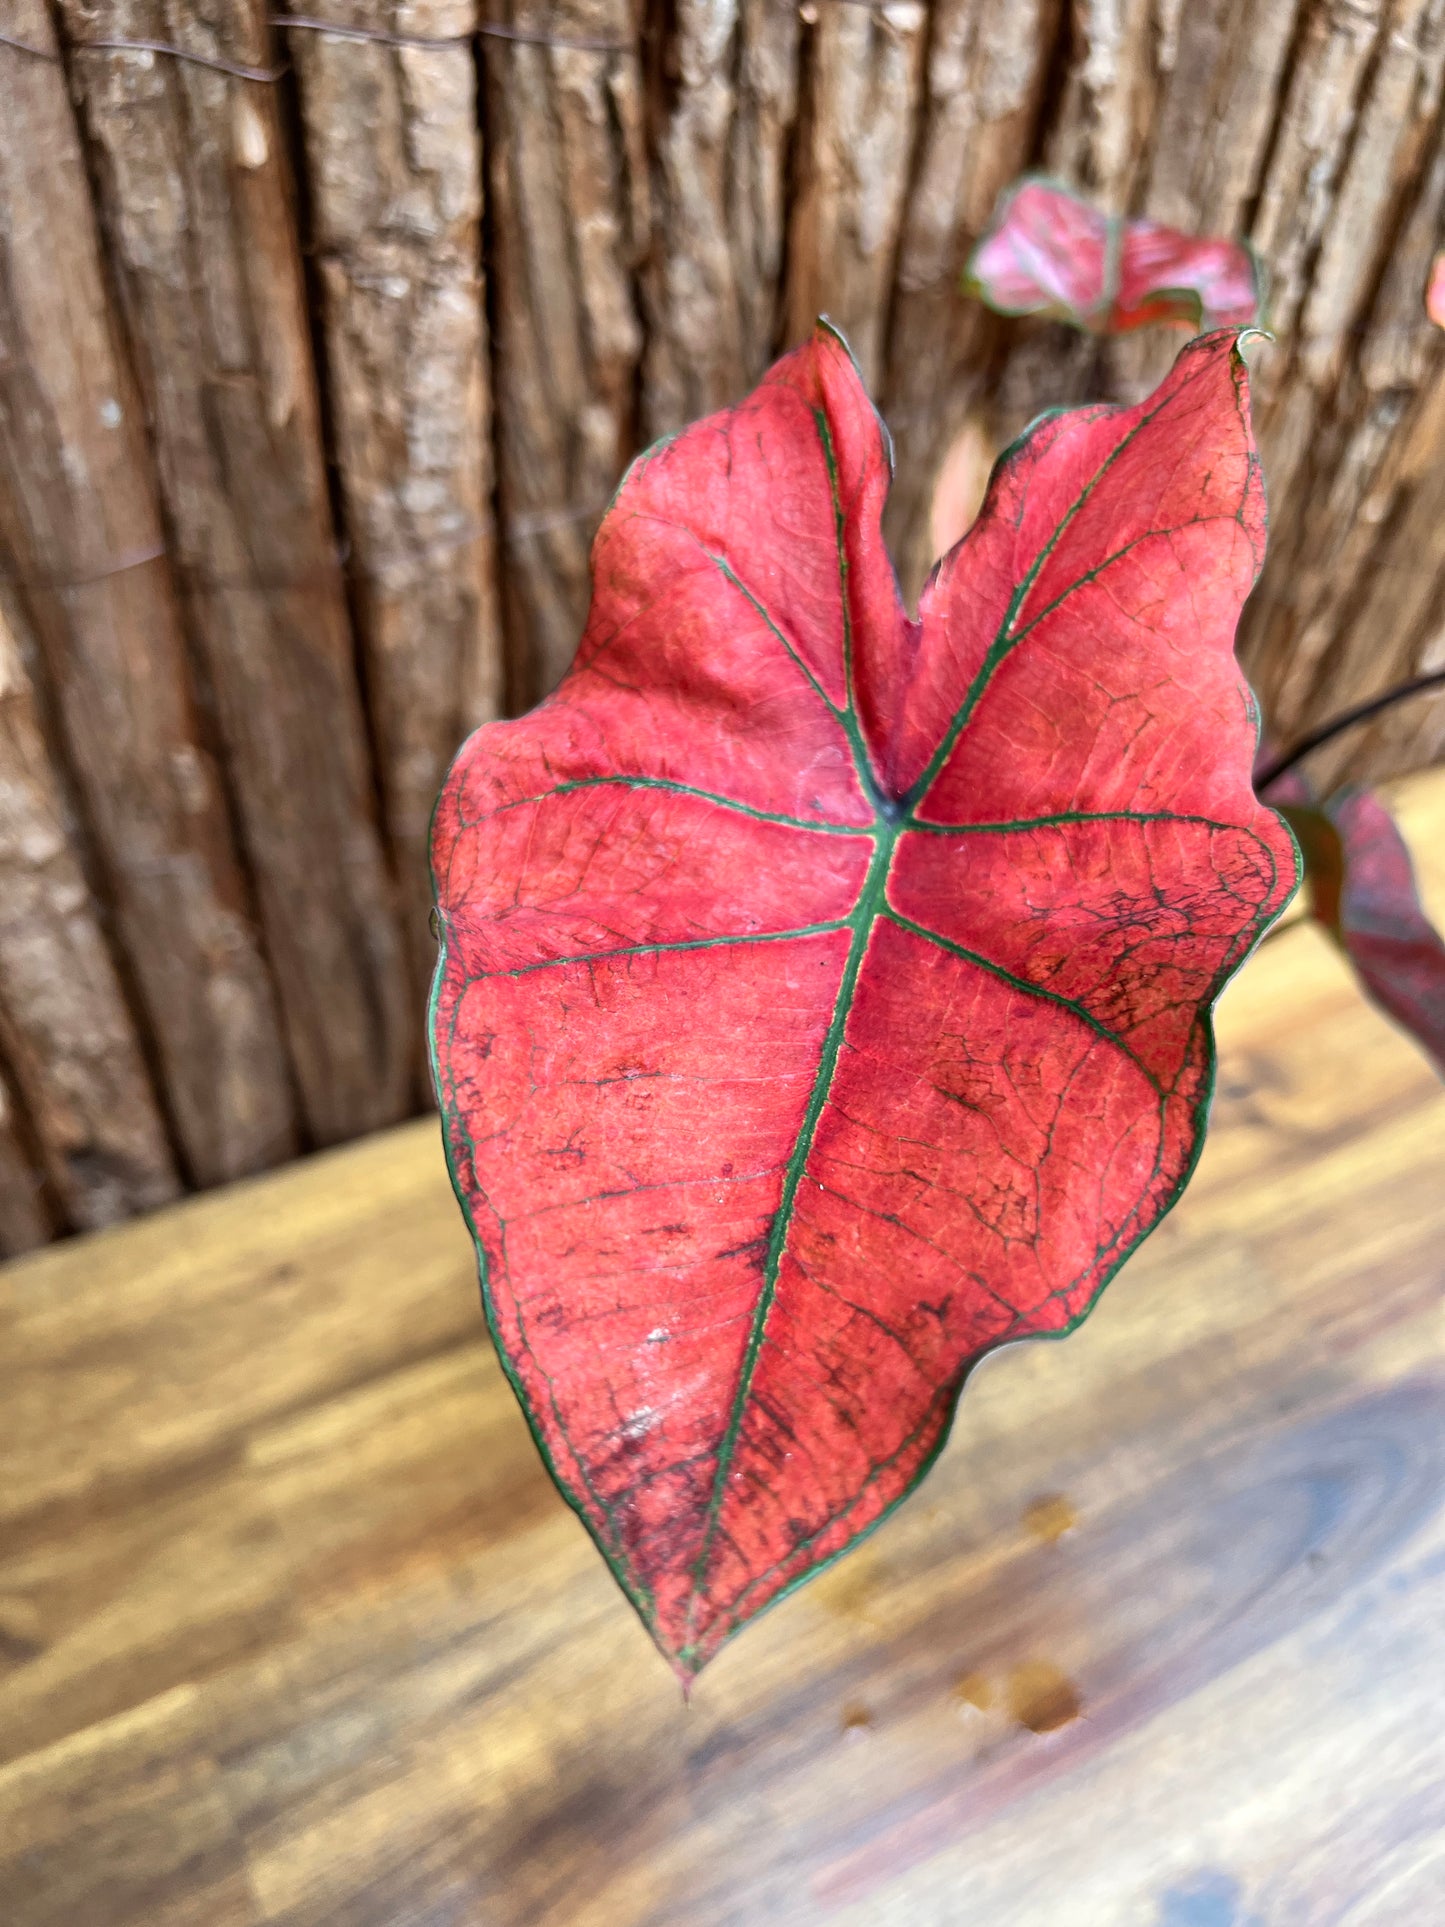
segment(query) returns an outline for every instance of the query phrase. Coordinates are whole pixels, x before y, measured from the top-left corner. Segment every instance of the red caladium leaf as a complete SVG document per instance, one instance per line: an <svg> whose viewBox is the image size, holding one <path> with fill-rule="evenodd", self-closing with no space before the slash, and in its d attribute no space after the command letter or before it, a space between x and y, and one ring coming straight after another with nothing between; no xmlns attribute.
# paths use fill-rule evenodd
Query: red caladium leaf
<svg viewBox="0 0 1445 1927"><path fill-rule="evenodd" d="M1247 414L1247 375L1231 334L1198 339L1147 404L1062 412L1035 425L998 465L981 515L907 618L880 532L890 452L845 344L825 325L741 403L648 452L629 471L595 541L593 608L572 671L539 710L473 735L447 778L433 834L441 944L433 1014L437 1084L454 1178L481 1251L487 1309L501 1354L554 1473L661 1647L688 1676L749 1618L876 1523L928 1469L970 1366L1004 1340L1069 1329L1179 1193L1198 1151L1212 1077L1211 1000L1295 886L1295 847L1249 783L1256 719L1230 645L1263 551L1264 503Z"/></svg>
<svg viewBox="0 0 1445 1927"><path fill-rule="evenodd" d="M965 284L996 311L1009 315L1044 314L1098 334L1121 334L1157 322L1186 323L1192 327L1245 326L1257 321L1261 300L1258 265L1249 249L1236 241L1193 237L1151 221L1107 217L1084 199L1051 181L1028 177L1006 192L969 264Z"/></svg>
<svg viewBox="0 0 1445 1927"><path fill-rule="evenodd" d="M1311 914L1331 933L1350 961L1366 994L1413 1036L1445 1076L1445 944L1420 905L1409 849L1388 809L1378 796L1367 790L1347 787L1320 804L1302 778L1292 771L1268 788L1296 832L1304 859Z"/></svg>

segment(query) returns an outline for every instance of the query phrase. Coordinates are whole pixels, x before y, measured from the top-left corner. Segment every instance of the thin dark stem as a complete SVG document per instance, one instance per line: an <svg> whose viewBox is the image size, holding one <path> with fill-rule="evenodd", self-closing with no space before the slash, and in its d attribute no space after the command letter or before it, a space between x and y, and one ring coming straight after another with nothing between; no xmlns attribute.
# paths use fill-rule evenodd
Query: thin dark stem
<svg viewBox="0 0 1445 1927"><path fill-rule="evenodd" d="M1413 678L1328 719L1266 764L1255 778L1255 790L1261 793L1306 756L1339 734L1426 690L1445 685L1445 667Z"/></svg>

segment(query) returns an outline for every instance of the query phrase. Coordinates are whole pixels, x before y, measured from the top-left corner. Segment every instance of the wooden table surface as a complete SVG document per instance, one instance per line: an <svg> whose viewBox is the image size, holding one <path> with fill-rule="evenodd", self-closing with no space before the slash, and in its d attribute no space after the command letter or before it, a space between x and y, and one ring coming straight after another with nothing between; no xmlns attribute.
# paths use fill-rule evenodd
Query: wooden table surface
<svg viewBox="0 0 1445 1927"><path fill-rule="evenodd" d="M1423 1927L1445 1922L1445 1096L1421 1057L1363 1002L1320 934L1300 927L1269 941L1225 997L1216 1121L1194 1186L1075 1337L1008 1349L981 1369L930 1482L876 1537L737 1639L702 1677L689 1706L543 1470L485 1339L470 1252L430 1120L8 1267L0 1348L0 1922L10 1927L734 1927L773 1922L962 1927ZM1445 771L1407 785L1400 804L1438 912L1445 911Z"/></svg>

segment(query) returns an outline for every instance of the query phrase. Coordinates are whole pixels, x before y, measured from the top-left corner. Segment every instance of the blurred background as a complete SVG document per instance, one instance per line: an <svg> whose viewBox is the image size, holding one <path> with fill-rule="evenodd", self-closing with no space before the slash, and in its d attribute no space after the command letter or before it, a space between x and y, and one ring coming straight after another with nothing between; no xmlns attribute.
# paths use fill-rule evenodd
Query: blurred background
<svg viewBox="0 0 1445 1927"><path fill-rule="evenodd" d="M889 532L910 597L931 560L930 503L950 450L955 486L1044 406L1145 392L1179 346L1167 330L1113 344L991 315L960 293L960 272L1001 188L1027 167L1046 167L1111 209L1252 240L1267 267L1275 345L1255 356L1257 411L1273 514L1270 556L1240 646L1277 737L1444 661L1445 335L1426 320L1422 291L1445 232L1444 0L645 0L318 0L311 16L272 14L257 0L0 0L0 1252L14 1253L400 1120L427 1103L421 1035L431 956L425 847L430 805L450 757L471 726L531 705L565 669L586 617L588 542L625 463L647 441L737 397L824 310L846 331L898 443ZM1396 773L1431 761L1445 735L1445 702L1422 699L1321 756L1319 775Z"/></svg>

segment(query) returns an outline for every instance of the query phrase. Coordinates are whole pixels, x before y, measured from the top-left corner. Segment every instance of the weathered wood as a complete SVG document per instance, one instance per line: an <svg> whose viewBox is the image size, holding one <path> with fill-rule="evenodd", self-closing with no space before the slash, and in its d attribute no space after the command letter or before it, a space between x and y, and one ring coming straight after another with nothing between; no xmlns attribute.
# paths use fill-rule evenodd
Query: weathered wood
<svg viewBox="0 0 1445 1927"><path fill-rule="evenodd" d="M1441 1917L1445 1784L1422 1694L1445 1665L1445 1405L1439 1301L1443 1092L1424 1060L1369 1007L1318 930L1300 927L1263 947L1225 999L1216 1121L1191 1190L1072 1338L1009 1348L979 1370L930 1483L869 1541L754 1626L703 1675L688 1706L545 1471L481 1329L471 1250L449 1193L434 1124L420 1124L10 1268L0 1280L0 1406L10 1418L0 1496L0 1911L9 1927L397 1927L639 1927L756 1922L1092 1927L1366 1921L1423 1927ZM1445 774L1409 787L1401 809L1438 914L1445 910Z"/></svg>
<svg viewBox="0 0 1445 1927"><path fill-rule="evenodd" d="M1445 240L1445 151L1441 147L1440 109L1445 63L1445 6L1438 0L1384 0L1352 14L1333 12L1309 45L1315 64L1289 95L1260 202L1257 236L1268 259L1295 264L1299 229L1314 242L1306 272L1280 278L1280 344L1265 364L1260 432L1276 507L1267 572L1247 615L1241 650L1279 732L1288 733L1404 678L1426 661L1439 633L1439 599L1445 576L1438 535L1445 503L1439 454L1445 421L1445 338L1423 315L1423 292L1431 258ZM1311 766L1317 775L1387 770L1439 751L1445 707L1426 703L1336 747Z"/></svg>
<svg viewBox="0 0 1445 1927"><path fill-rule="evenodd" d="M174 58L76 47L71 60L99 185L101 211L151 421L168 525L194 642L205 668L284 1017L305 1120L314 1140L329 1142L394 1119L408 1110L420 1018L409 988L393 897L374 818L373 778L327 488L308 320L275 89ZM66 0L62 11L73 43L100 36L148 37L251 65L265 65L271 49L260 0Z"/></svg>
<svg viewBox="0 0 1445 1927"><path fill-rule="evenodd" d="M916 168L905 206L882 406L896 442L897 471L885 526L906 592L913 599L933 558L929 509L943 459L971 413L983 406L991 350L998 332L982 305L962 293L961 281L967 262L1003 188L1023 169L1035 139L1035 125L1059 12L1058 0L1026 0L1002 10L989 0L944 0L934 10L926 67Z"/></svg>
<svg viewBox="0 0 1445 1927"><path fill-rule="evenodd" d="M166 1102L189 1178L206 1184L273 1162L294 1144L291 1104L271 989L250 921L216 771L198 728L176 601L167 564L140 406L112 327L79 141L59 66L13 54L6 60L0 163L0 548L43 654L45 673L128 965L165 1082ZM170 1168L137 1094L123 1103L92 1181L138 1204L170 1193ZM78 1155L87 1155L107 1096L136 1090L129 1024L117 1017L93 1023L90 1049L52 1073L67 1084L95 1072L114 1046L106 1089L97 1089L69 1129ZM54 57L55 45L43 0L14 0L6 26ZM52 1017L36 1015L59 1052L68 1048ZM77 1201L80 1222L96 1221Z"/></svg>
<svg viewBox="0 0 1445 1927"><path fill-rule="evenodd" d="M651 440L738 399L766 369L773 352L785 230L785 169L796 110L799 10L795 0L680 0L664 50L653 210L655 234L647 283L647 346L644 371L644 440Z"/></svg>
<svg viewBox="0 0 1445 1927"><path fill-rule="evenodd" d="M60 1224L59 1215L47 1194L44 1171L30 1120L25 1116L12 1078L0 1067L0 1258L12 1258L42 1246L55 1236ZM0 1016L0 1035L6 1026Z"/></svg>
<svg viewBox="0 0 1445 1927"><path fill-rule="evenodd" d="M921 0L887 0L878 7L851 5L848 0L820 0L815 23L803 42L804 68L795 193L789 228L785 328L788 344L803 339L824 312L844 331L870 389L877 391L883 373L889 305L916 135L928 14Z"/></svg>
<svg viewBox="0 0 1445 1927"><path fill-rule="evenodd" d="M1153 0L1070 0L1066 57L1054 112L1046 134L1043 151L1049 167L1072 185L1115 210L1124 207L1147 147L1155 106L1156 59L1176 43L1181 12L1176 0L1163 0L1157 11Z"/></svg>
<svg viewBox="0 0 1445 1927"><path fill-rule="evenodd" d="M468 731L501 712L502 659L492 507L491 400L480 235L482 177L475 62L467 37L476 19L472 0L390 0L365 16L369 26L422 38L455 39L450 47L387 46L298 31L282 36L297 70L307 155L313 242L320 280L330 407L389 842L399 875L413 962L414 991L429 980L435 951L428 924L431 896L426 843L432 806L451 758ZM350 0L320 0L311 17L350 23L360 17Z"/></svg>
<svg viewBox="0 0 1445 1927"><path fill-rule="evenodd" d="M69 1228L96 1228L176 1196L177 1177L135 1029L77 856L61 786L44 742L32 685L4 607L0 603L0 1013L10 1078L24 1096L41 1164ZM211 1074L233 1080L218 1089L219 1102L244 1114L249 1080L235 1081L236 1065L221 1064Z"/></svg>
<svg viewBox="0 0 1445 1927"><path fill-rule="evenodd" d="M494 371L511 708L524 708L555 684L572 659L591 597L587 563L592 534L635 444L634 395L642 345L635 280L650 238L649 191L638 40L628 0L497 0L489 19L524 33L611 43L613 51L490 40L485 42L487 161L493 251Z"/></svg>

